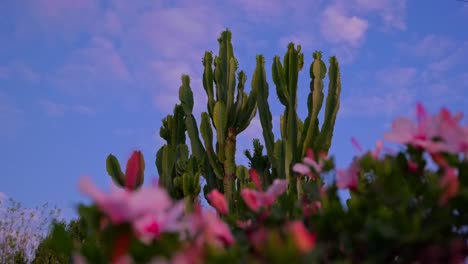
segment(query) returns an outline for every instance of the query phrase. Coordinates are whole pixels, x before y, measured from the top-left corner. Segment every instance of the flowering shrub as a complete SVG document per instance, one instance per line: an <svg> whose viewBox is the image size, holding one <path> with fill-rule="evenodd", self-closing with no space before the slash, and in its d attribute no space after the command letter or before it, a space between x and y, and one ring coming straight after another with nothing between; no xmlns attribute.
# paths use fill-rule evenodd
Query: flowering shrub
<svg viewBox="0 0 468 264"><path fill-rule="evenodd" d="M75 245L59 225L53 233L57 249L70 255L76 263L305 263L391 263L461 263L468 254L468 127L460 124L461 114L452 115L446 108L431 116L418 104L416 121L401 117L394 121L391 130L384 135L384 139L405 146L397 151L388 151L380 140L375 150L362 153L354 158L348 168L335 169L333 159L324 154L314 155L314 151L308 151L302 162L293 166L297 178L301 179L300 192L290 192L286 179L275 179L271 185L263 190L261 175L251 168L246 187L240 190L235 209L231 208L222 193L215 189L206 196L215 210L202 210L200 205L188 206L185 200L174 201L159 184L136 189L113 187L110 193L101 192L88 178L83 178L79 184L81 191L93 199L94 205L80 206L79 213L89 228L86 241ZM337 193L338 189L349 189L350 197L343 205ZM325 175L336 175L333 184L323 184Z"/></svg>

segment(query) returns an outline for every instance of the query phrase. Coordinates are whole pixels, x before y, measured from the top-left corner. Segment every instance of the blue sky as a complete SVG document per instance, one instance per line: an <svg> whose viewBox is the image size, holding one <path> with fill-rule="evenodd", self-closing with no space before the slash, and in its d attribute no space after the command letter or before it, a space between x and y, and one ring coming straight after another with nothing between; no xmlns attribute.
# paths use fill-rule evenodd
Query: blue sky
<svg viewBox="0 0 468 264"><path fill-rule="evenodd" d="M223 29L228 28L233 32L233 42L241 69L246 70L249 84L255 64L255 55L261 53L266 57L268 70L274 55L284 55L288 41L302 45L306 66L301 73L299 98L306 98L309 78L308 69L313 51L322 50L326 58L336 54L341 64L342 84L342 100L331 151L340 166L346 166L356 152L349 139L354 136L367 148L371 148L389 127L393 118L400 115L412 115L416 102L421 101L433 112L444 106L454 111L467 111L468 93L468 3L451 0L437 1L407 0L298 0L289 2L280 0L229 0L222 2L214 0L151 1L143 0L47 0L23 1L6 0L0 2L0 152L0 192L30 206L50 202L64 208L66 216L72 215L71 207L85 198L77 191L77 180L83 175L90 175L101 187L108 187L110 179L105 172L105 158L110 152L125 161L134 149L142 150L147 162L146 183L156 176L154 157L162 142L158 135L162 118L171 112L177 99L181 73L190 74L196 102L195 109L197 118L206 105L206 97L201 85L202 57L205 50L217 51L217 38ZM251 147L251 138L261 135L261 124L256 118L249 129L238 138L239 150ZM282 111L274 91L274 84L270 81L270 100L274 118L274 128L277 133L279 115ZM304 118L305 100L299 99L299 112ZM239 151L238 161L247 164Z"/></svg>

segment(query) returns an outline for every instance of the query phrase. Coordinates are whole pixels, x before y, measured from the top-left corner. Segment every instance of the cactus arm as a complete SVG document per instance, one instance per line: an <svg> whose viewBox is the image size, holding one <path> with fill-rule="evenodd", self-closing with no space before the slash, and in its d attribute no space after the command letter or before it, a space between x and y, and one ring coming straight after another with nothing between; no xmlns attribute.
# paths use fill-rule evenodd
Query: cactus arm
<svg viewBox="0 0 468 264"><path fill-rule="evenodd" d="M281 103L285 106L287 106L288 102L287 101L288 94L289 94L286 88L286 78L284 72L283 66L281 64L279 56L275 56L273 61L272 68L272 74L273 82L275 83L277 95Z"/></svg>
<svg viewBox="0 0 468 264"><path fill-rule="evenodd" d="M227 119L226 108L225 104L221 101L219 101L215 103L213 119L215 128L217 132L217 137L218 147L217 152L218 158L222 163L225 159L225 153L224 149L227 129Z"/></svg>
<svg viewBox="0 0 468 264"><path fill-rule="evenodd" d="M264 140L267 152L269 159L274 163L274 138L272 122L272 117L268 101L269 92L268 91L269 87L266 78L266 74L264 66L265 60L260 54L257 58L257 64L253 75L251 84L252 88L256 92L257 96L257 100L258 110L262 127Z"/></svg>
<svg viewBox="0 0 468 264"><path fill-rule="evenodd" d="M232 112L234 108L234 94L236 86L236 79L237 61L232 56L229 61L229 70L227 74L228 79L227 80L227 88L226 113L230 113L229 118L230 123L229 126L232 126L234 120L234 116Z"/></svg>
<svg viewBox="0 0 468 264"><path fill-rule="evenodd" d="M324 122L322 126L319 138L320 146L320 150L327 152L330 148L333 135L333 130L335 123L337 114L339 110L340 103L339 96L340 98L341 88L340 73L338 60L334 57L330 57L329 78L329 84L327 98L325 113L325 117Z"/></svg>
<svg viewBox="0 0 468 264"><path fill-rule="evenodd" d="M202 113L202 118L200 130L206 147L206 155L208 159L208 161L215 174L218 179L222 179L224 174L222 168L218 162L218 160L216 156L215 155L213 147L213 134L208 114L206 112Z"/></svg>
<svg viewBox="0 0 468 264"><path fill-rule="evenodd" d="M202 62L204 66L203 79L203 86L208 97L208 100L207 105L209 114L212 115L215 102L213 87L213 71L212 67L213 61L212 53L210 52L205 52L204 58L203 58Z"/></svg>
<svg viewBox="0 0 468 264"><path fill-rule="evenodd" d="M304 140L304 142L301 155L304 156L308 148L314 148L313 144L315 139L316 141L319 134L317 134L319 122L318 119L318 115L321 109L323 101L324 96L323 91L324 84L323 83L323 79L326 75L326 67L324 63L321 59L321 53L316 51L313 55L314 60L310 68L310 75L311 79L310 86L311 94L309 95L308 102L309 115L308 118L308 125L305 129L306 134Z"/></svg>
<svg viewBox="0 0 468 264"><path fill-rule="evenodd" d="M255 91L251 91L245 104L242 111L240 113L240 119L238 119L237 123L235 126L236 130L236 134L238 134L245 130L248 126L253 118L255 117L257 109L257 101L256 96L257 98Z"/></svg>

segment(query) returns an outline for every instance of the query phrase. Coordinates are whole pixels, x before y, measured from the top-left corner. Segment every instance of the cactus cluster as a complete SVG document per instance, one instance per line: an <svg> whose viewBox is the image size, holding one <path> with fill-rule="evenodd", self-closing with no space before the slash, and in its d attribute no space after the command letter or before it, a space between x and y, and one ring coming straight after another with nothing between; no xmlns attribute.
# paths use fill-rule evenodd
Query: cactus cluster
<svg viewBox="0 0 468 264"><path fill-rule="evenodd" d="M186 118L183 109L185 105L176 105L174 109L173 115L169 115L163 119L163 125L160 129L160 136L167 142L158 151L156 155L156 165L159 176L159 184L167 189L169 194L175 199L187 198L189 203L197 200L201 188L200 181L201 169L197 158L189 154L189 150L186 144L186 127L185 122Z"/></svg>
<svg viewBox="0 0 468 264"><path fill-rule="evenodd" d="M194 100L189 75L182 75L182 83L179 89L179 97L180 103L175 106L173 114L163 119L160 135L166 142L156 153L156 164L159 175L159 183L166 188L172 197L176 199L188 198L192 202L196 200L200 191L200 175L207 181L204 190L205 196L214 188L224 193L230 207L234 213L237 207L235 201L240 200L239 190L251 184L247 167L235 164L236 140L239 134L247 128L258 111L262 127L266 152L263 156L263 147L258 139L254 140L254 152L245 151L250 167L257 172L261 180L262 188L266 189L276 179L288 179L290 188L289 192L301 196L301 179L294 176L292 164L299 162L309 148L316 152L328 152L331 144L336 117L339 107L339 99L341 88L338 60L331 56L328 72L329 82L324 119L320 129L318 116L322 107L324 96L323 87L327 69L320 52L315 52L310 67L310 90L307 103L309 113L303 122L298 116L297 111L298 77L304 65L304 56L300 47L290 43L282 63L279 56L274 57L272 65L272 75L279 101L285 108L280 120L281 138L276 140L273 133L272 116L268 102L269 88L266 76L265 61L263 55L258 55L249 93L245 92L246 74L242 71L238 71L238 62L234 54L230 30L225 30L220 37L218 54L213 57L213 52L205 52L203 60L203 86L208 98L207 111L201 113L201 121L199 128L193 114ZM108 172L118 184L125 186L127 174L122 174L116 158L110 154L107 161ZM144 163L140 152L130 159L141 160L144 170ZM142 183L142 177L128 188L134 188ZM187 134L190 141L191 156L186 141Z"/></svg>
<svg viewBox="0 0 468 264"><path fill-rule="evenodd" d="M207 183L205 193L215 188L223 190L230 206L234 206L236 171L246 171L242 167L238 168L235 161L236 145L236 139L239 134L246 129L256 114L257 104L256 94L252 90L248 95L244 89L247 75L242 71L237 73L238 63L234 55L230 31L224 31L219 39L219 54L213 58L212 52L206 52L202 61L204 67L203 80L203 86L208 98L207 108L208 112L201 113L201 122L200 129L204 145L202 145L197 130L196 121L192 114L193 102L193 96L188 76L183 76L183 84L179 92L179 96L187 116L187 128L193 151L198 158L204 159L211 171L206 173ZM216 132L215 139L217 143L213 144L213 126ZM223 188L220 188L220 180Z"/></svg>
<svg viewBox="0 0 468 264"><path fill-rule="evenodd" d="M296 187L291 165L300 161L308 149L312 149L316 153L323 152L327 153L330 147L336 118L339 107L341 88L339 65L336 57L331 57L328 71L329 77L329 84L325 112L325 117L321 128L319 128L319 113L321 109L324 97L323 89L324 87L323 80L326 75L327 69L323 61L321 52L317 51L312 54L314 60L310 66L310 91L307 102L308 114L304 122L298 117L297 106L298 76L304 65L303 53L301 53L301 46L296 47L290 42L282 64L279 56L274 57L272 68L272 75L276 88L276 92L279 100L285 107L284 113L280 117L280 130L281 138L275 141L272 126L272 117L268 101L269 86L267 82L263 56L257 56L257 63L252 81L252 88L257 94L258 111L263 130L263 135L267 153L271 166L272 176L270 181L275 178L286 178L290 183L290 187L293 191ZM302 192L299 185L297 190L299 197Z"/></svg>

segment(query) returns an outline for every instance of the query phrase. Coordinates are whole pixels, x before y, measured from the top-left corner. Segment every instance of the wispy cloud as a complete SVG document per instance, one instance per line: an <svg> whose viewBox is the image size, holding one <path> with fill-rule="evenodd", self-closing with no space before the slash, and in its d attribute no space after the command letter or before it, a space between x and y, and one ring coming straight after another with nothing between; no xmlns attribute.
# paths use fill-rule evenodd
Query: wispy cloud
<svg viewBox="0 0 468 264"><path fill-rule="evenodd" d="M339 113L345 117L361 117L370 116L370 117L395 115L403 113L412 107L417 97L418 90L414 89L414 85L420 80L420 73L415 67L403 67L394 66L386 67L377 71L374 75L363 81L361 89L357 89L351 94L342 98L343 103ZM368 86L369 81L374 84L372 87Z"/></svg>
<svg viewBox="0 0 468 264"><path fill-rule="evenodd" d="M324 10L322 14L323 18L323 21L320 26L321 32L325 38L327 40L333 43L338 44L344 43L355 47L360 44L363 40L368 27L368 23L367 20L354 16L347 15L345 9L339 5L331 5Z"/></svg>
<svg viewBox="0 0 468 264"><path fill-rule="evenodd" d="M464 61L468 54L468 42L464 42L462 43L461 43L455 48L446 56L434 62L429 65L429 69L436 73L441 73L445 72L449 70L453 67Z"/></svg>
<svg viewBox="0 0 468 264"><path fill-rule="evenodd" d="M448 37L434 34L430 34L418 39L412 39L411 41L398 43L396 46L412 55L420 56L425 57L436 58L445 55L451 51L452 49L456 47L456 42L452 39Z"/></svg>

